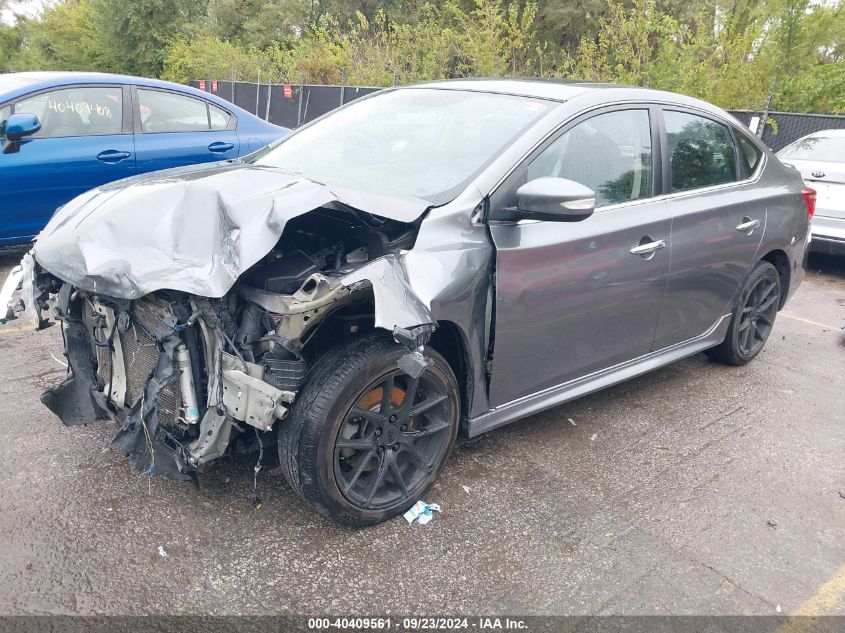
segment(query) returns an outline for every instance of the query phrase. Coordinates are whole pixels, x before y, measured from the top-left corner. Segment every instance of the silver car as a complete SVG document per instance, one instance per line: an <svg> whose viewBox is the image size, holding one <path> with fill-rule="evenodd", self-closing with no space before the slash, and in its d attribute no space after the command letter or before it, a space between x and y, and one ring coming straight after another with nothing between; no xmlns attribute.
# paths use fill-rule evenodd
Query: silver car
<svg viewBox="0 0 845 633"><path fill-rule="evenodd" d="M812 238L810 250L832 254L845 255L845 129L839 130L825 130L805 136L784 148L777 154L781 161L799 170L805 181L817 192L816 209L812 222Z"/></svg>
<svg viewBox="0 0 845 633"><path fill-rule="evenodd" d="M117 427L113 444L144 472L190 479L235 449L278 450L282 471L293 489L316 511L350 526L373 524L405 511L424 495L442 470L458 433L471 437L702 351L728 364L746 364L762 350L779 310L801 283L813 192L726 112L696 99L646 89L533 81L461 80L391 89L354 101L247 159L168 171L113 183L81 195L57 212L21 265L23 306L38 322L58 318L64 332L70 374L41 400L68 426L109 419Z"/></svg>

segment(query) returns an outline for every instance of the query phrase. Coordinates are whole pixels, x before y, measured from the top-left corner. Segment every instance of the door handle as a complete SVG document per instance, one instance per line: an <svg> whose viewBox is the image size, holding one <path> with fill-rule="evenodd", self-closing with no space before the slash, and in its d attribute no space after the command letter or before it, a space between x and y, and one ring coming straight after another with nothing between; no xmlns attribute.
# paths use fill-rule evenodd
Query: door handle
<svg viewBox="0 0 845 633"><path fill-rule="evenodd" d="M736 230L742 232L748 232L750 236L752 231L760 226L760 220L756 219L753 220L749 217L744 217L742 223L736 226Z"/></svg>
<svg viewBox="0 0 845 633"><path fill-rule="evenodd" d="M651 255L660 249L665 248L666 245L664 240L657 240L645 243L642 243L637 246L632 248L629 253L644 256ZM651 239L648 236L646 239Z"/></svg>
<svg viewBox="0 0 845 633"><path fill-rule="evenodd" d="M106 150L99 153L96 158L101 162L110 164L117 163L130 157L131 153L126 151L112 150Z"/></svg>
<svg viewBox="0 0 845 633"><path fill-rule="evenodd" d="M209 151L216 153L223 153L228 151L234 149L234 144L219 141L211 143L208 147Z"/></svg>

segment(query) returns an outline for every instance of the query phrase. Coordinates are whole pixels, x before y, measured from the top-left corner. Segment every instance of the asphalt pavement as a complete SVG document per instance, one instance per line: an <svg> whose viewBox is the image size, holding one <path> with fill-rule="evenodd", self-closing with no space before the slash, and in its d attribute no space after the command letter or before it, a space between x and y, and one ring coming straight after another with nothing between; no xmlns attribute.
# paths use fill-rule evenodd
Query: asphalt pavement
<svg viewBox="0 0 845 633"><path fill-rule="evenodd" d="M0 330L0 614L522 614L787 614L814 608L820 613L845 615L845 302L845 260L814 258L802 287L778 318L767 347L753 363L740 369L716 365L700 355L457 446L441 478L426 499L443 507L428 526L408 525L401 517L370 529L341 528L308 510L291 492L277 468L258 477L264 507L252 509L253 457L233 457L202 478L202 487L141 475L108 446L115 429L107 423L66 429L38 400L42 391L64 378L59 328L36 333L14 321ZM20 253L0 252L0 274L4 278Z"/></svg>

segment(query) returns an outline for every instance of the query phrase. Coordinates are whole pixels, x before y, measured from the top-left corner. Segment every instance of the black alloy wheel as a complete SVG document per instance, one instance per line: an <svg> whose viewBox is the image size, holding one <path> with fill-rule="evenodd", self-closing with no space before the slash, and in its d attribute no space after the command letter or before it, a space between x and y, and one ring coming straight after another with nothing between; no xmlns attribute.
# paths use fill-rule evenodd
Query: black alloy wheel
<svg viewBox="0 0 845 633"><path fill-rule="evenodd" d="M751 291L740 314L738 345L742 354L753 357L762 349L772 329L778 308L779 294L779 285L776 280L764 276L758 281Z"/></svg>
<svg viewBox="0 0 845 633"><path fill-rule="evenodd" d="M410 500L415 501L420 488L451 445L450 404L446 389L430 372L423 373L420 378L414 379L400 371L392 371L369 385L348 411L336 437L334 455L334 474L341 492L352 504L365 509L378 509L401 505Z"/></svg>
<svg viewBox="0 0 845 633"><path fill-rule="evenodd" d="M295 492L317 511L343 524L357 526L371 525L402 513L422 497L439 475L454 445L460 416L460 400L458 383L447 361L433 349L425 348L428 365L417 379L400 370L397 363L409 350L396 343L384 332L344 341L314 361L304 386L298 393L289 418L281 423L279 434L279 453L283 474Z"/></svg>
<svg viewBox="0 0 845 633"><path fill-rule="evenodd" d="M782 294L780 277L774 265L767 261L761 261L754 268L744 284L738 298L724 341L706 352L711 359L728 364L737 366L747 364L761 352L772 330L780 304Z"/></svg>

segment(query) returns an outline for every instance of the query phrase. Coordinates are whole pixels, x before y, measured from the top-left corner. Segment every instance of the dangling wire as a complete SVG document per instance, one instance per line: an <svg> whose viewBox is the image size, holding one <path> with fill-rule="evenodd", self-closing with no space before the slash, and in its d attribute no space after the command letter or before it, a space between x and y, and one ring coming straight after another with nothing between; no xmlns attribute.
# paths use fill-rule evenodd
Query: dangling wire
<svg viewBox="0 0 845 633"><path fill-rule="evenodd" d="M138 476L148 474L148 494L151 494L151 477L155 472L155 452L150 433L144 415L145 393L141 393L140 410L139 408L140 415L139 417L144 433L148 452L150 456L150 462L149 467Z"/></svg>
<svg viewBox="0 0 845 633"><path fill-rule="evenodd" d="M259 455L258 460L254 468L254 485L252 503L254 509L259 510L262 505L262 501L258 494L257 487L257 477L262 468L263 452L263 444L257 428L255 428L254 431L259 444Z"/></svg>

